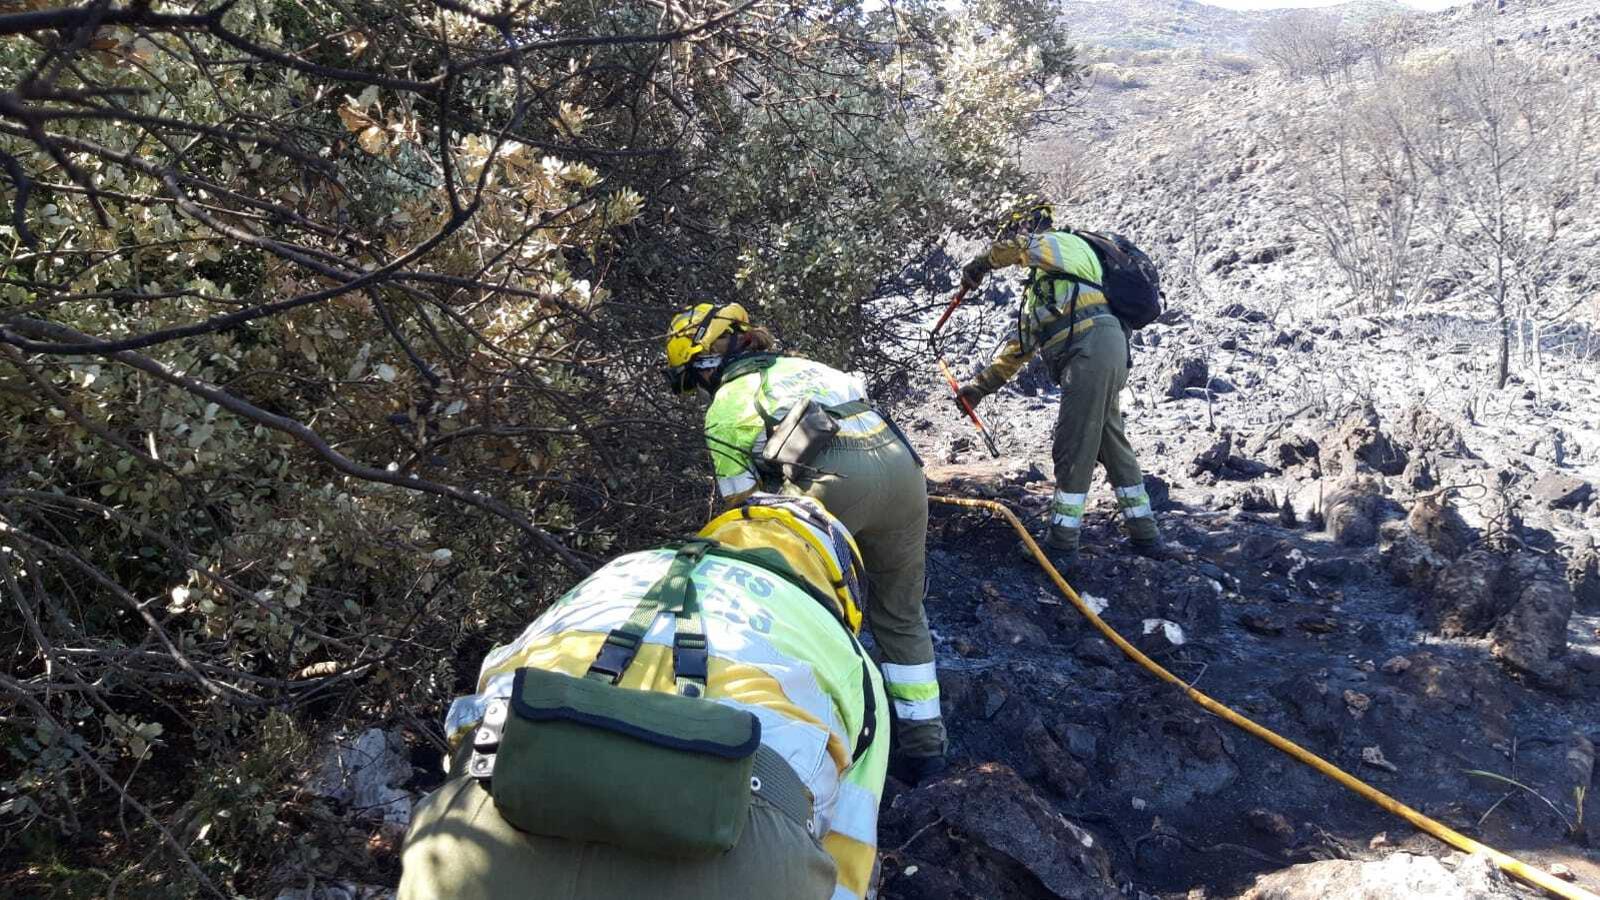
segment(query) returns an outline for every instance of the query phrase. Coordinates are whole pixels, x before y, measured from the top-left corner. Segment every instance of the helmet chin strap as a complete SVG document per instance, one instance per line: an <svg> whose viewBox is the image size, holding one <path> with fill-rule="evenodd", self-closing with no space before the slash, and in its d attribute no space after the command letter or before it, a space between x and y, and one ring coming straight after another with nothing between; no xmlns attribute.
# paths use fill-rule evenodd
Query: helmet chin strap
<svg viewBox="0 0 1600 900"><path fill-rule="evenodd" d="M694 359L690 364L691 370L694 375L697 389L703 392L708 396L713 393L719 381L720 372L723 366L725 357L719 354L705 354Z"/></svg>

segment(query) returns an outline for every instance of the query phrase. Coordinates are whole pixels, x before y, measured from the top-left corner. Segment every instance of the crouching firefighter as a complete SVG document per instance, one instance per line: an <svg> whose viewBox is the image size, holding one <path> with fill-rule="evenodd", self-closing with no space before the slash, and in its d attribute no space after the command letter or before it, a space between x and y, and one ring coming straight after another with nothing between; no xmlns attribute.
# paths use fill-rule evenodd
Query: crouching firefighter
<svg viewBox="0 0 1600 900"><path fill-rule="evenodd" d="M882 672L895 712L895 775L914 783L945 767L946 735L941 713L933 647L923 603L928 502L921 462L894 424L870 405L860 379L811 360L773 353L773 338L764 328L753 327L742 305L702 303L678 314L671 323L666 350L668 383L680 394L700 389L711 395L703 426L722 502L735 503L756 488L816 498L851 531L860 545L873 597L865 614L882 661Z"/></svg>
<svg viewBox="0 0 1600 900"><path fill-rule="evenodd" d="M812 499L757 494L680 543L618 557L571 589L509 645L497 647L484 659L475 695L456 699L446 720L447 735L457 747L447 783L420 803L403 848L400 900L539 897L543 900L699 900L712 897L820 900L867 897L875 876L877 814L889 753L887 703L879 673L856 640L865 590L860 555L849 532Z"/></svg>
<svg viewBox="0 0 1600 900"><path fill-rule="evenodd" d="M1081 526L1095 464L1103 465L1114 490L1133 551L1160 560L1172 555L1172 547L1161 540L1139 464L1124 429L1119 396L1127 381L1130 356L1127 327L1143 327L1159 313L1153 265L1124 239L1086 233L1128 266L1130 280L1143 290L1131 292L1125 312L1107 294L1110 272L1089 239L1075 232L1054 230L1051 205L1037 199L1022 202L1003 222L995 243L962 269L962 287L974 291L993 268L1028 265L1015 334L1000 347L990 365L957 392L973 407L1012 378L1039 353L1062 390L1052 450L1056 488L1050 510L1050 525L1042 543L1063 572L1077 564Z"/></svg>

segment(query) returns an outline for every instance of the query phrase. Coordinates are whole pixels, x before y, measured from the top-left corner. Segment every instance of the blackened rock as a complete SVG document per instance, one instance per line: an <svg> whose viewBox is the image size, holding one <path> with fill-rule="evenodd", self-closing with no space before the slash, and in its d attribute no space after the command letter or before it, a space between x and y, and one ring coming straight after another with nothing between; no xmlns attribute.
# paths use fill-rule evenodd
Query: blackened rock
<svg viewBox="0 0 1600 900"><path fill-rule="evenodd" d="M1428 406L1419 403L1409 407L1401 413L1396 430L1397 437L1412 450L1419 454L1464 458L1469 458L1473 456L1455 425L1438 415Z"/></svg>
<svg viewBox="0 0 1600 900"><path fill-rule="evenodd" d="M1030 463L1027 469L1019 473L1011 479L1012 483L1018 485L1025 485L1049 480L1050 476L1045 473L1037 463Z"/></svg>
<svg viewBox="0 0 1600 900"><path fill-rule="evenodd" d="M1567 584L1550 576L1538 561L1518 559L1510 566L1507 588L1523 585L1512 607L1495 624L1490 634L1492 654L1512 668L1530 675L1542 686L1563 687L1567 674L1563 658L1566 654L1568 623L1573 610L1574 598Z"/></svg>
<svg viewBox="0 0 1600 900"><path fill-rule="evenodd" d="M1153 510L1158 511L1169 509L1171 505L1171 487L1166 480L1156 475L1146 474L1144 478L1144 484Z"/></svg>
<svg viewBox="0 0 1600 900"><path fill-rule="evenodd" d="M1329 557L1310 560L1304 571L1308 576L1330 582L1339 583L1347 579L1355 568L1357 561L1349 557Z"/></svg>
<svg viewBox="0 0 1600 900"><path fill-rule="evenodd" d="M1107 744L1116 751L1107 753L1101 771L1112 783L1133 787L1156 813L1188 807L1196 798L1220 794L1238 781L1241 773L1233 755L1233 738L1220 730L1225 727L1196 708L1165 685L1128 695L1125 713L1108 721Z"/></svg>
<svg viewBox="0 0 1600 900"><path fill-rule="evenodd" d="M1356 318L1346 322L1343 329L1347 337L1364 340L1378 336L1383 328L1376 322L1367 318Z"/></svg>
<svg viewBox="0 0 1600 900"><path fill-rule="evenodd" d="M1473 706L1476 695L1462 667L1451 661L1428 652L1413 653L1409 658L1412 664L1403 672L1404 684L1414 694L1427 700L1445 703L1458 709L1467 709Z"/></svg>
<svg viewBox="0 0 1600 900"><path fill-rule="evenodd" d="M1195 457L1191 465L1191 474L1197 476L1205 472L1219 478L1247 480L1259 477L1269 470L1267 466L1257 461L1233 454L1236 440L1232 432L1225 431L1212 445Z"/></svg>
<svg viewBox="0 0 1600 900"><path fill-rule="evenodd" d="M1234 439L1232 433L1225 431L1211 446L1196 455L1192 462L1191 469L1191 474L1198 474L1202 472L1208 472L1215 475L1220 473L1224 469L1232 455Z"/></svg>
<svg viewBox="0 0 1600 900"><path fill-rule="evenodd" d="M1166 383L1165 396L1174 399L1180 399L1186 396L1187 389L1197 387L1203 388L1207 383L1209 374L1207 365L1204 359L1197 357L1183 357L1176 360L1163 375L1163 379Z"/></svg>
<svg viewBox="0 0 1600 900"><path fill-rule="evenodd" d="M1239 263L1245 265L1254 265L1271 263L1294 251L1296 245L1292 242L1286 242L1241 249Z"/></svg>
<svg viewBox="0 0 1600 900"><path fill-rule="evenodd" d="M1418 455L1411 458L1402 477L1403 483L1415 490L1428 490L1436 487L1439 483L1437 474L1434 467L1427 457Z"/></svg>
<svg viewBox="0 0 1600 900"><path fill-rule="evenodd" d="M1287 543L1273 534L1257 532L1249 534L1239 543L1239 554L1246 559L1259 562L1268 560L1276 557Z"/></svg>
<svg viewBox="0 0 1600 900"><path fill-rule="evenodd" d="M1314 735L1325 741L1335 741L1349 719L1340 693L1330 689L1326 682L1301 673L1271 688L1270 693L1285 705L1287 711Z"/></svg>
<svg viewBox="0 0 1600 900"><path fill-rule="evenodd" d="M1250 827L1280 844L1287 845L1292 843L1295 837L1295 829L1283 814L1264 808L1254 808L1245 815Z"/></svg>
<svg viewBox="0 0 1600 900"><path fill-rule="evenodd" d="M1247 612L1240 615L1237 620L1240 625L1252 633L1263 636L1276 636L1282 634L1285 627L1282 622L1267 614L1256 612Z"/></svg>
<svg viewBox="0 0 1600 900"><path fill-rule="evenodd" d="M1567 455L1567 443L1565 433L1559 428L1547 427L1523 448L1523 453L1559 466L1565 463Z"/></svg>
<svg viewBox="0 0 1600 900"><path fill-rule="evenodd" d="M1393 504L1382 496L1382 485L1375 479L1365 475L1341 479L1327 492L1324 511L1326 531L1341 545L1355 547L1371 546L1377 542L1379 522L1392 512Z"/></svg>
<svg viewBox="0 0 1600 900"><path fill-rule="evenodd" d="M1298 618L1295 624L1303 630L1315 634L1326 634L1331 633L1339 629L1339 621L1330 616L1324 614Z"/></svg>
<svg viewBox="0 0 1600 900"><path fill-rule="evenodd" d="M985 720L993 719L1005 705L1009 697L1009 693L996 677L985 677L980 684L977 696L980 713Z"/></svg>
<svg viewBox="0 0 1600 900"><path fill-rule="evenodd" d="M1004 646L1017 646L1039 648L1049 645L1050 639L1042 627L1032 621L1025 610L1018 605L1004 599L988 599L983 603L980 616L985 630L995 643Z"/></svg>
<svg viewBox="0 0 1600 900"><path fill-rule="evenodd" d="M1243 304L1235 302L1223 308L1219 313L1220 317L1237 319L1249 323L1260 323L1268 320L1268 316L1265 312L1247 307ZM1232 255L1232 262L1237 262L1239 258L1236 251L1226 251Z"/></svg>
<svg viewBox="0 0 1600 900"><path fill-rule="evenodd" d="M1563 473L1551 472L1539 478L1532 488L1531 495L1534 502L1539 506L1551 509L1576 509L1585 505L1594 493L1593 485L1583 480Z"/></svg>
<svg viewBox="0 0 1600 900"><path fill-rule="evenodd" d="M1448 565L1449 561L1440 557L1409 529L1405 522L1391 521L1380 526L1380 563L1395 584L1425 591L1431 590L1439 573Z"/></svg>
<svg viewBox="0 0 1600 900"><path fill-rule="evenodd" d="M1360 625L1356 630L1358 640L1362 646L1371 648L1384 646L1388 640L1384 635L1382 627L1376 622L1369 621Z"/></svg>
<svg viewBox="0 0 1600 900"><path fill-rule="evenodd" d="M1091 635L1078 642L1074 648L1074 654L1086 664L1110 668L1119 665L1123 660L1121 654L1108 642L1097 635Z"/></svg>
<svg viewBox="0 0 1600 900"><path fill-rule="evenodd" d="M1094 761L1098 752L1098 738L1096 732L1087 726L1076 723L1070 723L1058 729L1058 736L1072 755L1082 761Z"/></svg>
<svg viewBox="0 0 1600 900"><path fill-rule="evenodd" d="M1162 831L1156 831L1141 839L1135 849L1135 865L1141 870L1171 871L1181 868L1186 852L1181 840L1172 834Z"/></svg>
<svg viewBox="0 0 1600 900"><path fill-rule="evenodd" d="M1297 432L1281 437L1252 443L1248 452L1252 455L1264 454L1273 464L1284 470L1307 464L1316 464L1320 453L1320 447L1316 440L1306 435Z"/></svg>
<svg viewBox="0 0 1600 900"><path fill-rule="evenodd" d="M1372 405L1368 404L1341 422L1327 439L1321 442L1323 469L1330 474L1348 474L1371 472L1389 476L1403 474L1408 461L1407 452L1383 430L1380 418Z"/></svg>
<svg viewBox="0 0 1600 900"><path fill-rule="evenodd" d="M1592 543L1585 548L1574 554L1567 570L1567 579L1579 608L1589 611L1600 610L1600 548Z"/></svg>
<svg viewBox="0 0 1600 900"><path fill-rule="evenodd" d="M1414 504L1406 520L1407 527L1425 543L1434 553L1443 558L1453 560L1460 557L1476 539L1475 533L1444 496L1428 496L1420 499Z"/></svg>
<svg viewBox="0 0 1600 900"><path fill-rule="evenodd" d="M1192 567L1195 572L1212 580L1223 587L1231 589L1237 587L1238 583L1234 577L1216 564L1202 560L1195 563Z"/></svg>
<svg viewBox="0 0 1600 900"><path fill-rule="evenodd" d="M1438 633L1448 637L1485 635L1511 604L1499 589L1504 560L1499 556L1486 550L1477 550L1468 553L1443 570L1436 579L1431 593L1426 599L1426 617Z"/></svg>
<svg viewBox="0 0 1600 900"><path fill-rule="evenodd" d="M1061 746L1040 719L1035 717L1029 725L1023 735L1024 744L1042 771L1045 782L1058 794L1070 798L1080 793L1088 781L1088 770Z"/></svg>
<svg viewBox="0 0 1600 900"><path fill-rule="evenodd" d="M998 763L985 763L948 774L900 797L886 817L888 827L910 832L943 818L938 837L927 837L903 851L903 859L950 874L961 887L959 896L1117 900L1123 896L1115 887L1110 860L1099 838L1058 813L1010 768Z"/></svg>
<svg viewBox="0 0 1600 900"><path fill-rule="evenodd" d="M1245 511L1264 512L1275 511L1278 507L1277 497L1271 489L1258 485L1248 485L1236 489L1227 502Z"/></svg>

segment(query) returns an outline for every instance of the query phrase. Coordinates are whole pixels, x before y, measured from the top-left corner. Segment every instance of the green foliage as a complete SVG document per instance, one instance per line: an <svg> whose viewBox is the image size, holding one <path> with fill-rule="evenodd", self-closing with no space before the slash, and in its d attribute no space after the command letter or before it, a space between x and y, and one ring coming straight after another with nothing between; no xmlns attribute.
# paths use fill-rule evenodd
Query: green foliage
<svg viewBox="0 0 1600 900"><path fill-rule="evenodd" d="M794 345L842 364L866 354L863 303L927 286L918 272L950 233L970 230L1002 197L1028 187L1016 157L1021 138L1078 80L1074 56L1040 0L979 3L958 19L939 4L696 4L694 9L576 0L503 8L241 0L216 21L178 25L160 18L206 11L195 1L139 7L144 21L0 42L0 90L16 89L26 111L0 114L0 156L19 215L0 234L0 598L19 613L0 624L8 651L0 691L17 711L0 766L0 828L46 829L55 839L0 850L39 886L99 866L122 873L119 891L264 892L273 865L338 868L310 835L346 815L303 796L305 769L329 723L435 721L483 646L518 629L588 561L683 530L704 514L708 488L696 410L654 391L663 323L673 309L704 293L746 300ZM110 827L126 837L106 846L94 836ZM130 341L114 353L83 341Z"/></svg>

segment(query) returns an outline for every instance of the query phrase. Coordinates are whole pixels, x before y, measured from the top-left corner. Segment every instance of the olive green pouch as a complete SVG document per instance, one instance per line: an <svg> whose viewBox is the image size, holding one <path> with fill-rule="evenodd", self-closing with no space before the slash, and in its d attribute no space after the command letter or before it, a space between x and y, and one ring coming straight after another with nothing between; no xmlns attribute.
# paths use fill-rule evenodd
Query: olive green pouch
<svg viewBox="0 0 1600 900"><path fill-rule="evenodd" d="M752 713L706 700L667 693L620 688L600 680L523 667L515 672L511 705L492 770L491 792L498 811L513 826L534 834L612 845L642 853L680 858L713 855L734 847L746 823L755 750L760 744L760 722Z"/></svg>
<svg viewBox="0 0 1600 900"><path fill-rule="evenodd" d="M813 400L808 399L794 404L783 418L775 423L770 423L770 434L761 454L759 466L769 473L779 473L792 480L815 471L812 464L829 446L839 431L838 420L828 412L827 408Z"/></svg>

